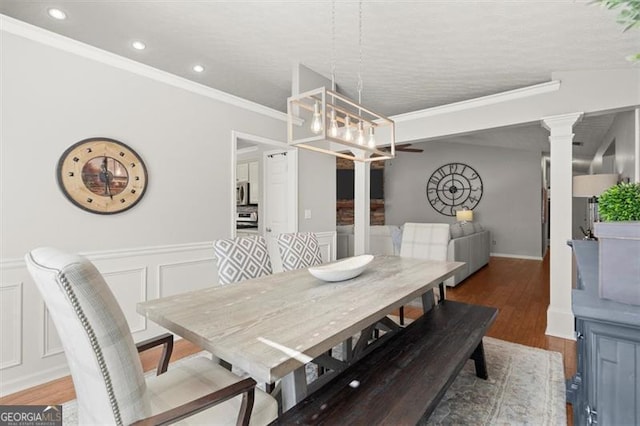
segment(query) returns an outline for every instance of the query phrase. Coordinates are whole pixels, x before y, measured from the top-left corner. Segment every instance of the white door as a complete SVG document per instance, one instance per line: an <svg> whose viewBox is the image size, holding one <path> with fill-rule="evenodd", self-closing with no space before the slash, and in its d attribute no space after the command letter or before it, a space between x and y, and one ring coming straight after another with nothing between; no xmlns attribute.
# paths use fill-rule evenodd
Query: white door
<svg viewBox="0 0 640 426"><path fill-rule="evenodd" d="M264 192L263 229L273 264L274 272L281 271L281 262L275 237L282 233L293 232L297 231L297 185L295 185L295 151L276 150L263 152L264 186Z"/></svg>

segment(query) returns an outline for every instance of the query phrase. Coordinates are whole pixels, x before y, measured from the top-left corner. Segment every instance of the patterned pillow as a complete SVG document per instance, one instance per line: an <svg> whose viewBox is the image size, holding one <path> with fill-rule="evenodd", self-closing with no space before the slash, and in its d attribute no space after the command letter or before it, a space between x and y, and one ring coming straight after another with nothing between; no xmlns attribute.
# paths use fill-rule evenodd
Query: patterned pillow
<svg viewBox="0 0 640 426"><path fill-rule="evenodd" d="M282 265L283 271L294 270L322 264L322 259L317 238L315 234L311 233L285 233L278 235L277 240L280 254L282 261Z"/></svg>
<svg viewBox="0 0 640 426"><path fill-rule="evenodd" d="M262 236L242 237L230 239L215 240L213 244L215 254L217 259L219 280L220 284L227 284L246 280L272 274L272 268L269 254L267 248L266 242Z"/></svg>
<svg viewBox="0 0 640 426"><path fill-rule="evenodd" d="M462 223L461 228L462 226L463 233L465 236L470 235L475 233L475 231L474 224L471 222L464 222L466 223Z"/></svg>
<svg viewBox="0 0 640 426"><path fill-rule="evenodd" d="M451 225L450 226L450 233L451 239L459 238L463 236L464 235L463 230L460 223L455 223Z"/></svg>

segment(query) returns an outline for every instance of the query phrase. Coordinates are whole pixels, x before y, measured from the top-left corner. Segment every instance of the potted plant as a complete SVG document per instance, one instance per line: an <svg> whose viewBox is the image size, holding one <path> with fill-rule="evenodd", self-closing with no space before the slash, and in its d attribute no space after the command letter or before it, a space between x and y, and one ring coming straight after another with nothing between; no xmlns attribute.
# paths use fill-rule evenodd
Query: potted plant
<svg viewBox="0 0 640 426"><path fill-rule="evenodd" d="M602 221L595 224L595 233L599 241L599 287L600 297L634 305L640 305L640 183L621 183L606 190L599 198L599 214Z"/></svg>

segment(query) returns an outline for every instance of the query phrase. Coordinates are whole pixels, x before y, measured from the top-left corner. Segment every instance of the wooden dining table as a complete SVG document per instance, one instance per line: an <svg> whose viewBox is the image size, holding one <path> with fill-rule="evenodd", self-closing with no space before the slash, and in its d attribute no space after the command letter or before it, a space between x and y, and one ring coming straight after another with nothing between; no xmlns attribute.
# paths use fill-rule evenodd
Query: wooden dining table
<svg viewBox="0 0 640 426"><path fill-rule="evenodd" d="M339 282L325 282L314 277L305 269L278 273L233 284L221 285L140 303L136 311L172 332L196 344L221 359L245 371L257 381L271 384L282 378L282 403L285 411L307 395L307 387L304 365L312 360L323 356L335 346L347 341L355 334L373 326L393 311L417 298L422 297L427 311L433 300L433 289L458 271L465 264L460 262L434 261L394 256L376 256L364 272L355 278Z"/></svg>

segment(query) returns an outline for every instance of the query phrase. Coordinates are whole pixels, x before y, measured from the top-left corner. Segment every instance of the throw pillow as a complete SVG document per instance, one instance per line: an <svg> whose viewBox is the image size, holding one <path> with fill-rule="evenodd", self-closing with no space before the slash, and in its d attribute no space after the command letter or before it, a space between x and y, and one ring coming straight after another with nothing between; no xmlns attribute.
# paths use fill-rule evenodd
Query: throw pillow
<svg viewBox="0 0 640 426"><path fill-rule="evenodd" d="M463 223L462 226L463 233L465 236L468 235L474 234L475 232L474 226L472 222L465 222L467 223Z"/></svg>
<svg viewBox="0 0 640 426"><path fill-rule="evenodd" d="M455 223L451 225L450 226L450 233L451 239L459 238L463 236L464 235L463 230L460 224L461 223Z"/></svg>

